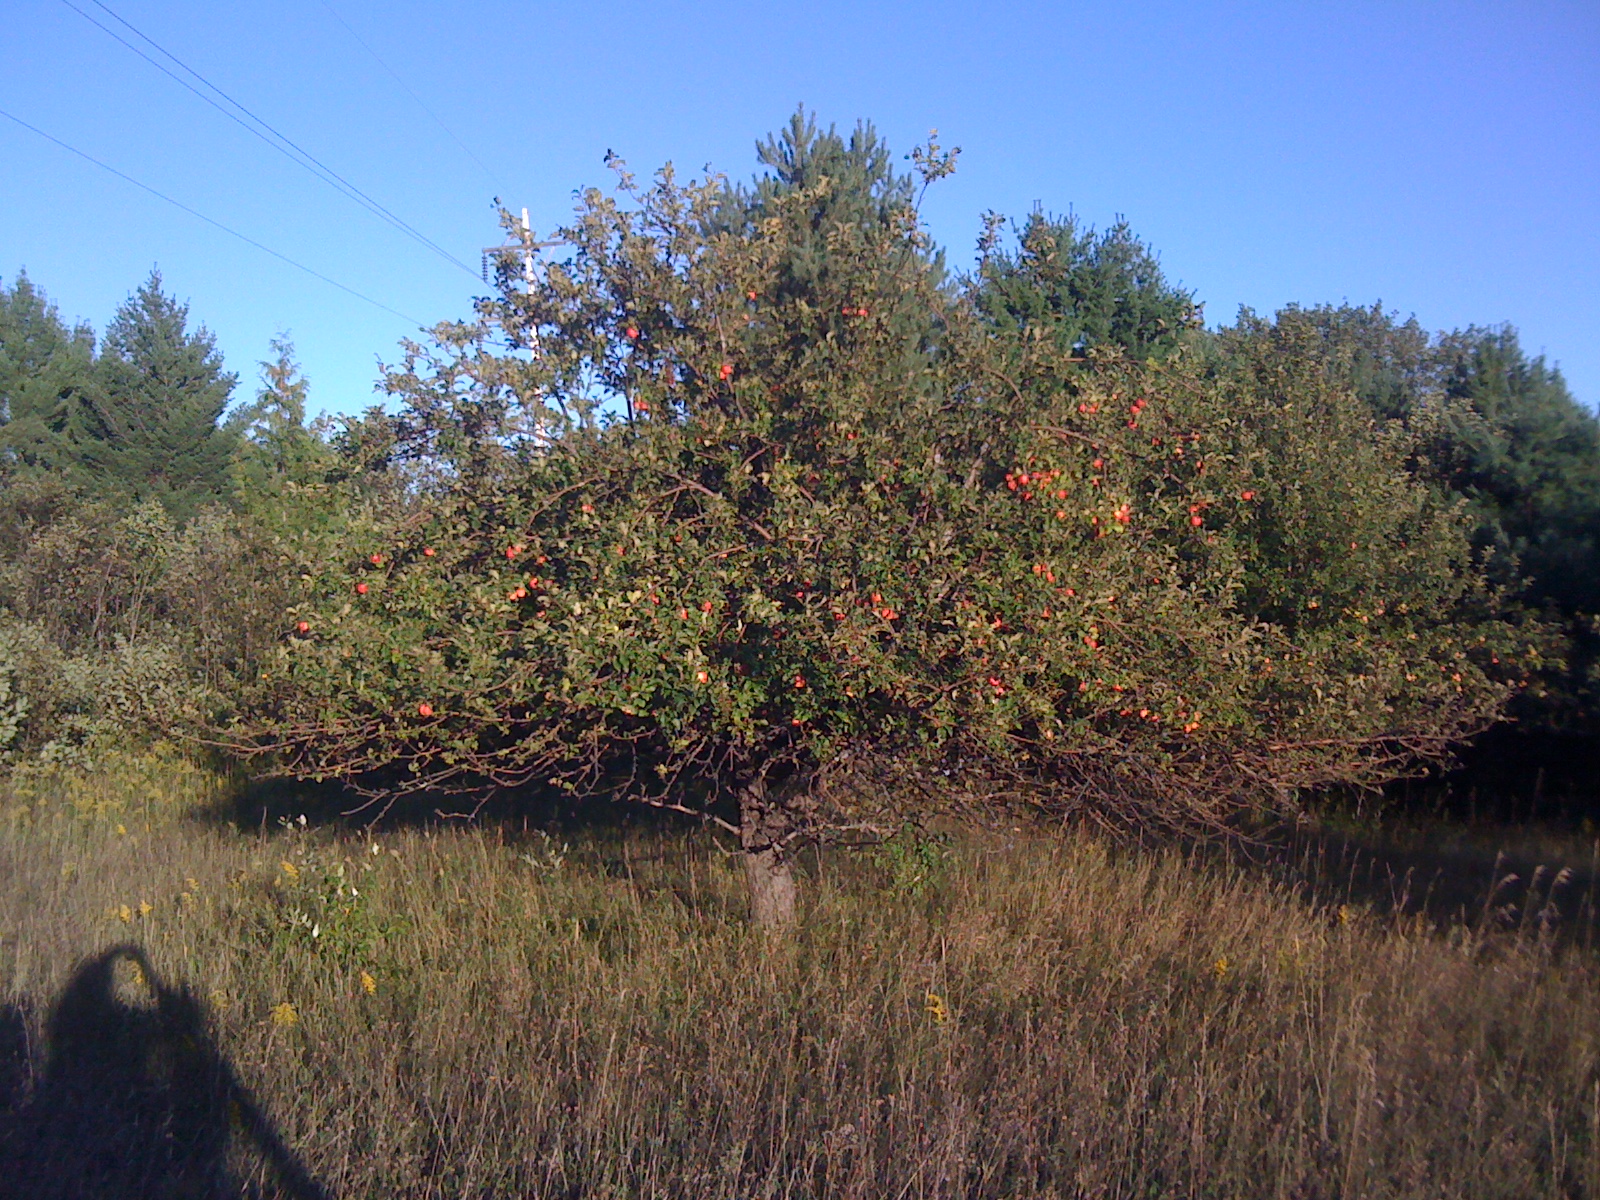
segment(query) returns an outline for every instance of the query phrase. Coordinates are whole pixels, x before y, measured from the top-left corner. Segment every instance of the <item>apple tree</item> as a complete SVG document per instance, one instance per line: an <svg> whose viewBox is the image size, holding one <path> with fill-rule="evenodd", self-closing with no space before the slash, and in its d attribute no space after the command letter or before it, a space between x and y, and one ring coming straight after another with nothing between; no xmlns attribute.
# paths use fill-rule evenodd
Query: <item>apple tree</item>
<svg viewBox="0 0 1600 1200"><path fill-rule="evenodd" d="M1408 483L1402 456L1309 373L1265 387L1211 377L1181 354L1142 366L1105 351L1085 366L1071 346L987 321L967 289L946 279L904 181L883 170L870 183L884 204L840 204L844 177L817 170L743 196L737 221L720 178L680 183L668 168L643 187L620 169L616 193L586 192L548 260L520 226L474 322L442 326L387 376L400 410L353 427L346 455L388 481L300 543L301 594L239 738L287 773L343 779L378 796L553 784L707 816L740 838L758 920L782 924L794 912L793 852L808 840L889 829L939 803L968 813L1021 799L1119 824L1218 825L1234 810L1330 782L1372 782L1408 768L1491 716L1503 695L1491 638L1472 624L1484 588L1468 561L1460 518ZM931 143L914 157L929 180L951 164ZM1328 428L1291 436L1285 428L1314 416ZM1314 575L1295 575L1300 555L1318 555Z"/></svg>

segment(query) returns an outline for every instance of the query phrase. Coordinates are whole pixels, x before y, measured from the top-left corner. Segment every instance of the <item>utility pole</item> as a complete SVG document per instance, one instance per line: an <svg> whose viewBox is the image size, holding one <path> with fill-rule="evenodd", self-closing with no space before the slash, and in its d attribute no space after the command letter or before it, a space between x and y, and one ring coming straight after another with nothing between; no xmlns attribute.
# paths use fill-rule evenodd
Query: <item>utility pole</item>
<svg viewBox="0 0 1600 1200"><path fill-rule="evenodd" d="M536 283L534 257L536 251L564 244L559 241L534 242L528 207L523 207L521 213L521 236L520 241L523 253L523 276L526 293L531 296ZM530 351L535 362L542 360L542 348L536 322L531 322L528 329L528 339ZM484 281L488 282L488 261L491 254L498 256L513 247L511 243L504 243L499 246L482 248L482 265ZM533 437L536 446L547 448L550 439L545 427L544 419L541 415L536 421Z"/></svg>

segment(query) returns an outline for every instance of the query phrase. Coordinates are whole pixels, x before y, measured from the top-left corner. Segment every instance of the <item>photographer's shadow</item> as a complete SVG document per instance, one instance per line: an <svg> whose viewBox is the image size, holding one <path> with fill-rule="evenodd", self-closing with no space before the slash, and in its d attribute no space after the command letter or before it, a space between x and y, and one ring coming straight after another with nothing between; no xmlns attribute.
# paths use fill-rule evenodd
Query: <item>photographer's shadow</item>
<svg viewBox="0 0 1600 1200"><path fill-rule="evenodd" d="M326 1200L328 1193L310 1177L239 1081L209 1035L202 1006L188 989L164 985L139 947L124 944L82 963L55 1003L46 1032L47 1053L31 1089L27 1085L32 1060L24 1015L12 1008L0 1012L0 1197L34 1200L220 1200L277 1194L296 1200ZM242 1184L229 1165L234 1150L250 1152L265 1167L266 1189Z"/></svg>

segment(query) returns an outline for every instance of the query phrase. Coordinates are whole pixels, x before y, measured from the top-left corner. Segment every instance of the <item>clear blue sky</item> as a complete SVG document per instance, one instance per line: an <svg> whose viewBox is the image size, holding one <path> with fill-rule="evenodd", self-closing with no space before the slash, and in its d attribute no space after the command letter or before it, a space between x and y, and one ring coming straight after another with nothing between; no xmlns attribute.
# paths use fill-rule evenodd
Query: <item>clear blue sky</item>
<svg viewBox="0 0 1600 1200"><path fill-rule="evenodd" d="M844 4L505 4L292 0L260 6L173 0L105 0L114 11L470 266L500 235L490 203L496 194L547 231L570 213L574 188L609 180L600 158L611 147L642 174L664 161L749 176L755 138L779 126L801 101L841 127L869 117L901 153L938 126L942 141L964 147L957 175L930 194L924 214L958 266L969 261L985 208L1020 217L1037 202L1103 226L1123 213L1175 279L1196 290L1212 323L1231 321L1241 303L1269 312L1289 302L1380 302L1435 329L1505 322L1561 366L1580 401L1600 402L1600 3L1526 3ZM424 323L468 315L479 283L313 179L56 0L4 0L1 108L265 244ZM289 330L312 382L313 408L350 412L372 402L377 366L415 326L314 280L0 119L0 268L8 282L24 267L65 314L100 326L153 266L214 332L246 395L275 330ZM411 87L425 110L341 24L341 18ZM135 41L91 0L73 3Z"/></svg>

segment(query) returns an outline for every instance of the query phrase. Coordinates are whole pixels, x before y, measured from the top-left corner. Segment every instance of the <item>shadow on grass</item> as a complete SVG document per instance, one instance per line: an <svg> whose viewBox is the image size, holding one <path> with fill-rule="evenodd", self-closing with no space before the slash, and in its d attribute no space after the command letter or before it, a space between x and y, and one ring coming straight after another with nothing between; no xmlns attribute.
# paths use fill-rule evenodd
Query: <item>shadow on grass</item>
<svg viewBox="0 0 1600 1200"><path fill-rule="evenodd" d="M439 830L477 828L516 846L545 837L582 837L588 848L599 852L597 862L609 874L626 874L627 843L651 833L689 834L706 829L710 818L700 819L628 799L622 788L613 795L577 799L557 789L532 787L494 792L481 801L419 792L399 797L391 803L378 802L338 784L268 779L242 783L215 806L192 813L194 819L240 832L272 834L292 824L339 831ZM717 811L726 819L737 815L725 806Z"/></svg>
<svg viewBox="0 0 1600 1200"><path fill-rule="evenodd" d="M329 1194L308 1173L237 1078L209 1036L203 1008L187 989L164 985L139 947L123 944L82 963L54 1004L47 1026L47 1054L30 1091L27 1085L31 1061L25 1016L15 1009L0 1010L0 1181L0 1196L32 1200L128 1200L161 1197L208 1200L273 1194L295 1200L324 1200ZM229 1161L237 1152L258 1158L271 1184L265 1192L236 1178Z"/></svg>
<svg viewBox="0 0 1600 1200"><path fill-rule="evenodd" d="M1487 829L1442 821L1433 824L1390 830L1381 825L1351 829L1315 825L1270 831L1237 852L1251 864L1322 905L1355 904L1387 917L1422 917L1437 927L1463 926L1490 931L1515 931L1550 936L1563 945L1600 945L1600 872L1595 851L1579 854L1575 843L1565 852L1542 854L1528 851L1525 831L1511 826Z"/></svg>

